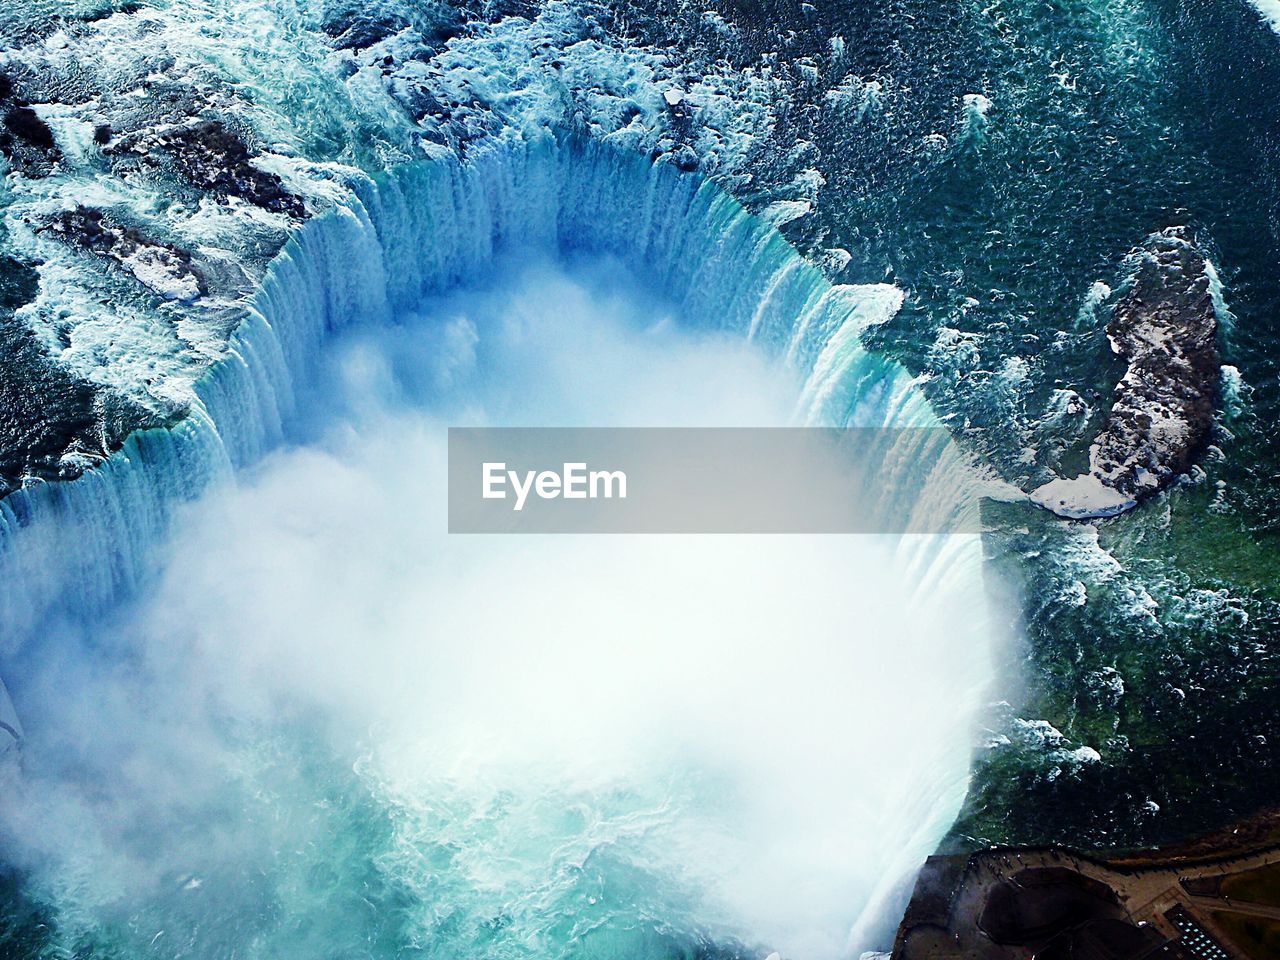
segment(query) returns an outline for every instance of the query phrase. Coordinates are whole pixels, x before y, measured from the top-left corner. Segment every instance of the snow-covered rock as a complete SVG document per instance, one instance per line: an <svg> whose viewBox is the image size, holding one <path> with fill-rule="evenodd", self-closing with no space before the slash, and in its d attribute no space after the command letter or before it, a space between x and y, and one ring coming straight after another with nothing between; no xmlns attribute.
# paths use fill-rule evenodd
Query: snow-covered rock
<svg viewBox="0 0 1280 960"><path fill-rule="evenodd" d="M1116 305L1107 333L1112 349L1127 361L1127 370L1115 389L1113 403L1103 427L1091 445L1089 470L1077 477L1054 479L1031 492L1032 500L1061 516L1076 519L1115 516L1160 490L1192 467L1194 457L1203 447L1212 425L1221 376L1216 339L1218 306L1215 302L1212 264L1182 230L1170 229L1152 237L1132 258L1134 278Z"/></svg>

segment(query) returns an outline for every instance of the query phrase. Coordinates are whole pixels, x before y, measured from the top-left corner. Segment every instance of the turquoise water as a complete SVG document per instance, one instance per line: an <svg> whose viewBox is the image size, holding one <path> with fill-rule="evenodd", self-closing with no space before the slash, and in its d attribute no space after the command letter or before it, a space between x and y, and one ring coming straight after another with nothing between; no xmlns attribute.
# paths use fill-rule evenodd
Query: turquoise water
<svg viewBox="0 0 1280 960"><path fill-rule="evenodd" d="M734 4L723 13L740 28L734 35L706 27L701 8L633 3L593 12L599 22L655 49L676 49L692 63L762 67L776 51L783 60L815 59L819 78L776 107L770 140L743 147L754 181L722 156L734 193L757 206L776 198L798 162L825 180L813 212L783 228L796 245L834 268L823 250L848 251L840 282L893 283L906 294L903 308L864 332L867 342L914 373L939 416L1004 479L1027 490L1078 461L1104 414L1118 370L1103 336L1107 307L1096 286L1121 287L1123 256L1151 233L1175 224L1189 226L1217 264L1232 318L1223 331L1223 360L1239 373L1228 377L1219 432L1201 462L1204 474L1127 516L1097 525L1064 524L1016 503L990 506L992 567L1020 586L1009 632L1023 639L1003 650L971 793L947 844L963 849L991 842L1060 842L1104 848L1144 845L1201 833L1274 801L1280 729L1274 637L1280 624L1275 547L1280 446L1276 442L1280 237L1280 40L1245 2L1094 0L938 4L898 0L834 5ZM244 782L264 823L290 815L274 800L302 787L323 799L298 824L302 834L342 836L342 877L368 876L368 899L385 907L358 921L365 888L339 908L349 951L426 949L405 918L427 889L388 885L369 852L394 843L393 814L361 771L325 756L306 757L302 773L288 759L297 743L248 731ZM372 168L404 146L381 142L377 125L343 127L340 100L328 100L305 149ZM706 953L709 942L654 921L622 930L606 925L580 942L585 955ZM304 845L284 858L281 876L294 877L300 903L320 903L336 889L322 857ZM307 910L291 936L318 955L343 938ZM21 937L46 940L49 956L76 950L80 933L41 934L28 925ZM247 893L247 930L271 929L274 906ZM256 889L254 875L204 879L219 890ZM511 922L495 910L490 933L467 932L495 944ZM566 94L565 121L582 125L586 108ZM846 75L858 80L847 99L826 96ZM245 932L230 925L210 942L230 943ZM840 58L827 56L836 34L844 41ZM463 12L497 19L515 9ZM263 442L246 427L244 451ZM14 923L28 916L17 893ZM217 823L218 809L191 811ZM845 373L856 384L866 367Z"/></svg>

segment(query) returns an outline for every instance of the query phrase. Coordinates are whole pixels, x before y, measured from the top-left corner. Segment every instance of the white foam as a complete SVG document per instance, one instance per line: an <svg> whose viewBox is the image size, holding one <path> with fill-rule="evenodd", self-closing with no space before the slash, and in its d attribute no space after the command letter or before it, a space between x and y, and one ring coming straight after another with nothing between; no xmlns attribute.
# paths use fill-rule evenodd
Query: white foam
<svg viewBox="0 0 1280 960"><path fill-rule="evenodd" d="M1253 6L1265 21L1276 31L1280 33L1280 0L1250 0Z"/></svg>

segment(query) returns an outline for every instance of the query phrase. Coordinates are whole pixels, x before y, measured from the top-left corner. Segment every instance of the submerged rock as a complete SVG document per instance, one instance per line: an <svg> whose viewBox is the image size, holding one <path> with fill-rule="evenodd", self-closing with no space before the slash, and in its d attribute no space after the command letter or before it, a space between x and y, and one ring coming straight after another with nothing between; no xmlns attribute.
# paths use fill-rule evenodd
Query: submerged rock
<svg viewBox="0 0 1280 960"><path fill-rule="evenodd" d="M16 169L30 175L46 175L59 156L52 131L27 101L14 87L12 80L6 74L0 74L0 153L7 157Z"/></svg>
<svg viewBox="0 0 1280 960"><path fill-rule="evenodd" d="M1129 367L1115 389L1112 409L1091 447L1089 471L1074 478L1053 480L1032 492L1032 500L1063 517L1080 518L1115 516L1160 490L1189 469L1211 430L1219 389L1220 361L1216 343L1217 323L1213 293L1214 271L1202 252L1177 228L1153 236L1134 256L1135 271L1130 286L1117 303L1107 332L1113 351L1125 359Z"/></svg>
<svg viewBox="0 0 1280 960"><path fill-rule="evenodd" d="M329 17L322 25L322 30L333 39L335 50L361 50L380 42L404 29L410 25L410 20L396 12L363 11L353 10L344 10Z"/></svg>
<svg viewBox="0 0 1280 960"><path fill-rule="evenodd" d="M133 154L148 162L156 162L164 156L182 177L200 190L225 197L237 197L270 211L300 218L306 215L302 199L285 189L280 176L255 167L252 153L242 137L218 120L208 120L192 124L174 126L121 139L109 148L113 154Z"/></svg>
<svg viewBox="0 0 1280 960"><path fill-rule="evenodd" d="M135 228L113 222L101 211L80 206L60 213L45 228L63 237L68 242L110 261L133 275L136 279L155 293L167 300L192 301L207 291L204 279L192 264L190 252L145 237Z"/></svg>

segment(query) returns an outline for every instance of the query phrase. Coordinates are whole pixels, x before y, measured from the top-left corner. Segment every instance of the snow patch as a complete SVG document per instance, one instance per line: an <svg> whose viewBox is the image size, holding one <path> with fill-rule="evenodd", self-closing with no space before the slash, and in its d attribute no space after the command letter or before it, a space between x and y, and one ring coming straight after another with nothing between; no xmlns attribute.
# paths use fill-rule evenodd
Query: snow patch
<svg viewBox="0 0 1280 960"><path fill-rule="evenodd" d="M1099 477L1086 473L1070 479L1057 478L1033 490L1030 496L1033 502L1059 515L1073 519L1103 518L1119 514L1135 505L1135 499L1103 483Z"/></svg>

